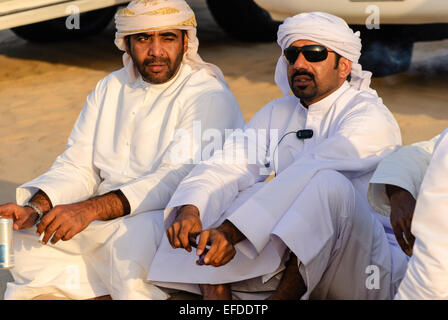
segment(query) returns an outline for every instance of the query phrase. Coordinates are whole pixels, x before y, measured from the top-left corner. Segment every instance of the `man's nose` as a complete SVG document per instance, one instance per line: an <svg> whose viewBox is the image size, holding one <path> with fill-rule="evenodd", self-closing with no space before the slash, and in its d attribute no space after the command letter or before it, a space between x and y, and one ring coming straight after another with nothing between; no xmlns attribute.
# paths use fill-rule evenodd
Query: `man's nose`
<svg viewBox="0 0 448 320"><path fill-rule="evenodd" d="M297 59L294 64L294 68L297 70L302 69L306 69L309 63L304 56L305 55L301 52L300 52L297 58Z"/></svg>
<svg viewBox="0 0 448 320"><path fill-rule="evenodd" d="M163 53L163 48L160 40L156 38L151 43L149 47L148 54L150 56L161 56Z"/></svg>

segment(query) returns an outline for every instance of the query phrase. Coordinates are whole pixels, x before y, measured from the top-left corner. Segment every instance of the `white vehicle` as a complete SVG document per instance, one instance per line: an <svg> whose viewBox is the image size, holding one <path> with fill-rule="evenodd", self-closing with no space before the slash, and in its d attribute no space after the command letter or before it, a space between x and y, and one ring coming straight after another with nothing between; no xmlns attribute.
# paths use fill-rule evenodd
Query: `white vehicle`
<svg viewBox="0 0 448 320"><path fill-rule="evenodd" d="M301 12L320 11L332 13L346 20L353 29L361 31L363 49L360 61L364 68L373 72L374 76L383 76L407 70L410 65L413 43L417 41L428 41L448 38L448 0L323 0L315 1L293 0L205 0L216 22L228 33L235 38L246 41L275 41L279 24L286 18ZM43 42L74 39L98 33L105 28L113 17L118 6L126 5L130 0L0 0L0 29L11 29L19 36L31 41ZM74 14L79 9L79 28L66 17ZM371 29L367 28L366 23L379 25Z"/></svg>
<svg viewBox="0 0 448 320"><path fill-rule="evenodd" d="M439 23L448 22L448 2L445 0L347 0L323 0L312 2L313 1L289 0L254 0L258 5L268 11L274 20L282 21L288 17L299 12L318 11L324 11L342 17L350 24L365 24L367 16L371 14L366 12L369 6L373 5L377 7L381 16L381 23L390 24L419 24L440 22Z"/></svg>
<svg viewBox="0 0 448 320"><path fill-rule="evenodd" d="M407 70L410 65L413 43L417 41L427 41L440 40L448 38L448 0L321 0L315 1L291 0L207 0L207 4L218 24L231 35L242 40L265 41L272 41L276 39L276 33L279 23L288 17L302 12L323 11L336 15L344 19L355 30L361 31L361 35L363 47L360 61L364 69L372 71L375 76L383 76ZM380 27L369 29L366 25L370 27ZM371 26L377 22L378 26Z"/></svg>
<svg viewBox="0 0 448 320"><path fill-rule="evenodd" d="M43 42L74 39L97 33L104 29L113 17L116 11L117 6L127 4L130 0L77 0L73 1L61 0L0 0L0 30L7 29L12 29L17 35L30 41ZM79 14L76 20L72 21L66 18L69 16ZM79 21L79 25L75 24Z"/></svg>

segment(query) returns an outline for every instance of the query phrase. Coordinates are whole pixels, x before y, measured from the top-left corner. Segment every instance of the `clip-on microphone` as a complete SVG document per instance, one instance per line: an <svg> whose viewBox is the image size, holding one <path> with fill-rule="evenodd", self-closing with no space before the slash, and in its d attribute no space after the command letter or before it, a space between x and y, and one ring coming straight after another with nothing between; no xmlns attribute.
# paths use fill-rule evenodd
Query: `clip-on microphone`
<svg viewBox="0 0 448 320"><path fill-rule="evenodd" d="M299 130L296 132L296 136L299 140L304 139L308 139L312 138L313 134L313 130L311 129L302 129L304 130Z"/></svg>

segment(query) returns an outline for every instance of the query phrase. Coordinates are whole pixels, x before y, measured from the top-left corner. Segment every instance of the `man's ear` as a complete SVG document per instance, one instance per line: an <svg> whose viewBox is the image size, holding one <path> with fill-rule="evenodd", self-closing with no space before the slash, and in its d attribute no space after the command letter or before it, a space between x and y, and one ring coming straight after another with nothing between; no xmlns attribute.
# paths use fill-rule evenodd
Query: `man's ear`
<svg viewBox="0 0 448 320"><path fill-rule="evenodd" d="M186 32L183 32L184 39L183 44L184 42L184 53L187 52L188 48L188 31L184 31Z"/></svg>
<svg viewBox="0 0 448 320"><path fill-rule="evenodd" d="M126 53L129 54L130 54L130 48L131 36L125 36L124 40L126 49Z"/></svg>
<svg viewBox="0 0 448 320"><path fill-rule="evenodd" d="M352 61L351 61L344 57L341 57L339 63L339 75L341 79L346 79L349 75L351 72Z"/></svg>

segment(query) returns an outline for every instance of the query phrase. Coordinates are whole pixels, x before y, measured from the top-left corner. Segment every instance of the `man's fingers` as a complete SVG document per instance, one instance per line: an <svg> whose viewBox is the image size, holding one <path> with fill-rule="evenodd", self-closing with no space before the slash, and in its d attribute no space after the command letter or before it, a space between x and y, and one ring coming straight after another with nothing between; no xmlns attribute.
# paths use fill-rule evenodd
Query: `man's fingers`
<svg viewBox="0 0 448 320"><path fill-rule="evenodd" d="M42 241L43 244L46 244L54 233L57 231L61 224L61 223L58 219L54 219L46 228L44 232L45 233L43 238Z"/></svg>
<svg viewBox="0 0 448 320"><path fill-rule="evenodd" d="M36 231L39 236L45 231L48 226L56 217L56 215L53 210L52 210L43 216L43 217L40 222L37 226L37 231Z"/></svg>
<svg viewBox="0 0 448 320"><path fill-rule="evenodd" d="M219 233L215 232L206 230L201 233L199 240L198 247L196 253L199 257L203 254L208 242L211 245L208 251L205 255L203 261L205 265L211 265L215 267L221 266L231 259L227 257L229 252L232 248L229 247L229 244L225 238Z"/></svg>
<svg viewBox="0 0 448 320"><path fill-rule="evenodd" d="M181 223L177 222L173 224L173 242L172 244L173 248L179 248L181 244L179 238L180 224Z"/></svg>
<svg viewBox="0 0 448 320"><path fill-rule="evenodd" d="M411 234L410 226L404 229L404 233L405 239L407 243L408 251L407 253L409 256L412 255L412 249L415 241L415 237Z"/></svg>
<svg viewBox="0 0 448 320"><path fill-rule="evenodd" d="M210 265L214 267L218 267L225 264L226 258L226 257L225 253L219 250L218 246L211 245L210 249L203 259L205 265ZM230 259L227 260L230 261Z"/></svg>
<svg viewBox="0 0 448 320"><path fill-rule="evenodd" d="M209 250L205 256L204 259L204 264L206 265L210 265L217 266L217 262L220 260L220 256L223 254L222 249L222 245L220 241L216 237L211 241Z"/></svg>
<svg viewBox="0 0 448 320"><path fill-rule="evenodd" d="M197 236L200 234L198 233L190 233L188 239L189 237L189 243L191 247L191 244L195 244L195 247L197 247Z"/></svg>
<svg viewBox="0 0 448 320"><path fill-rule="evenodd" d="M205 249L208 242L210 244L210 248L203 258L203 265L211 265L217 267L225 264L231 260L235 254L235 251L233 247L227 240L223 235L218 232L214 231L211 232L207 230L201 233L200 239L198 244L197 253L199 256L203 255Z"/></svg>
<svg viewBox="0 0 448 320"><path fill-rule="evenodd" d="M199 257L204 251L209 240L210 233L208 230L204 230L206 231L201 232L199 236L199 240L196 252L196 253Z"/></svg>
<svg viewBox="0 0 448 320"><path fill-rule="evenodd" d="M403 237L403 233L400 227L396 226L394 226L393 229L396 239L402 250L406 253L408 252L408 247Z"/></svg>
<svg viewBox="0 0 448 320"><path fill-rule="evenodd" d="M411 233L410 228L406 227L405 229L404 227L404 234L406 242L410 245L410 242L411 244L413 238L414 238L412 234Z"/></svg>
<svg viewBox="0 0 448 320"><path fill-rule="evenodd" d="M15 230L20 230L22 227L30 218L29 216L27 217L23 216L18 219L14 221L13 228Z"/></svg>
<svg viewBox="0 0 448 320"><path fill-rule="evenodd" d="M61 231L61 228L59 228L54 234L52 238L51 239L50 243L53 244L57 243L65 234L65 231Z"/></svg>
<svg viewBox="0 0 448 320"><path fill-rule="evenodd" d="M179 239L181 243L181 247L186 249L189 252L191 252L191 249L189 235L191 228L187 227L185 224L181 227L181 229L179 233Z"/></svg>
<svg viewBox="0 0 448 320"><path fill-rule="evenodd" d="M174 248L173 242L174 238L174 232L172 224L167 230L166 233L168 240L171 246Z"/></svg>
<svg viewBox="0 0 448 320"><path fill-rule="evenodd" d="M14 219L14 220L18 219L18 214L16 213L17 205L12 203L7 203L9 204L1 205L0 208L0 218L10 219Z"/></svg>
<svg viewBox="0 0 448 320"><path fill-rule="evenodd" d="M233 246L225 239L218 242L218 245L216 246L216 250L212 259L212 264L214 267L218 267L226 264L233 258L236 253L236 252Z"/></svg>
<svg viewBox="0 0 448 320"><path fill-rule="evenodd" d="M224 257L222 261L220 261L220 266L223 265L224 265L231 261L234 257L236 253L237 252L234 252Z"/></svg>
<svg viewBox="0 0 448 320"><path fill-rule="evenodd" d="M22 215L14 222L14 229L17 230L25 228L28 228L34 225L35 222L37 217L38 217L37 212L36 214L26 215L28 214ZM15 228L16 226L17 228L17 229Z"/></svg>
<svg viewBox="0 0 448 320"><path fill-rule="evenodd" d="M415 238L412 233L411 230L412 220L412 216L410 219L406 220L406 229L405 235L408 241L411 245L411 249L415 240Z"/></svg>
<svg viewBox="0 0 448 320"><path fill-rule="evenodd" d="M236 253L236 251L232 245L228 244L223 252L223 253L219 260L217 260L218 267L226 264L231 260L232 260Z"/></svg>
<svg viewBox="0 0 448 320"><path fill-rule="evenodd" d="M34 219L35 215L31 214L27 209L14 203L10 203L8 204L0 206L0 217L7 219L13 219L14 223L13 224L13 230L19 230L25 228L31 227L34 223Z"/></svg>
<svg viewBox="0 0 448 320"><path fill-rule="evenodd" d="M69 229L61 239L63 241L67 241L73 238L78 232L74 231L73 229Z"/></svg>
<svg viewBox="0 0 448 320"><path fill-rule="evenodd" d="M168 228L167 232L167 236L172 248L179 248L180 246L180 242L178 238L178 234L179 232L180 226L179 222L175 222Z"/></svg>
<svg viewBox="0 0 448 320"><path fill-rule="evenodd" d="M69 229L70 228L63 225L60 225L58 229L56 231L51 239L51 243L54 244L55 244L64 237L67 232L68 232Z"/></svg>
<svg viewBox="0 0 448 320"><path fill-rule="evenodd" d="M410 237L410 232L408 229L407 223L406 220L402 219L400 219L398 225L399 223L399 228L401 229L402 237L404 241L406 244L407 250L409 250L409 243L411 236Z"/></svg>

